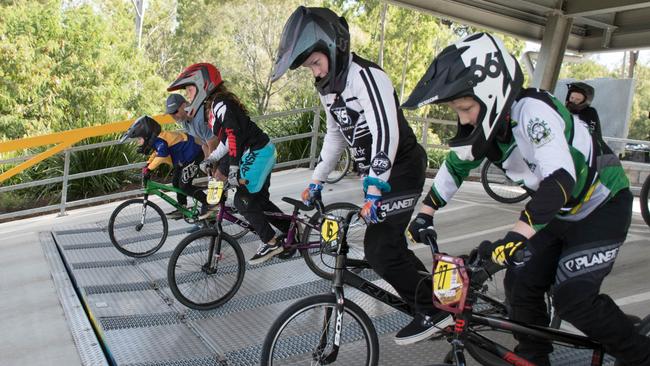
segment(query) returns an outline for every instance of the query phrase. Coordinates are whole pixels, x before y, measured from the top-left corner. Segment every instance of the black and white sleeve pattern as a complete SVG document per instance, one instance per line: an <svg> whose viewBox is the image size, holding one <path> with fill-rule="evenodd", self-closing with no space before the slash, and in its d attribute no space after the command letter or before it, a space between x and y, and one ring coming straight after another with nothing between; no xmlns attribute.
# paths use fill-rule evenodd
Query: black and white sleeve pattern
<svg viewBox="0 0 650 366"><path fill-rule="evenodd" d="M368 127L372 136L372 145L370 155L370 165L369 176L388 181L395 158L399 142L399 131L396 100L392 84L386 73L380 69L372 67L364 67L355 75L349 75L357 79L352 81L355 88L354 92L363 108Z"/></svg>
<svg viewBox="0 0 650 366"><path fill-rule="evenodd" d="M340 131L338 126L329 112L326 111L326 118L327 128L320 153L319 160L315 168L312 179L317 180L322 182L326 181L328 175L334 170L343 151L348 145ZM322 105L326 105L324 101Z"/></svg>

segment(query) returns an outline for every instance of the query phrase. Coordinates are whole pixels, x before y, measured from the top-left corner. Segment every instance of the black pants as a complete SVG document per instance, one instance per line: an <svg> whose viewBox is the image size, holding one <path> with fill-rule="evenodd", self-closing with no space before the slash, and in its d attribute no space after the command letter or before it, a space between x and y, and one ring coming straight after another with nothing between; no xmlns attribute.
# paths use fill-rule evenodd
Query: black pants
<svg viewBox="0 0 650 366"><path fill-rule="evenodd" d="M508 300L512 308L511 316L514 320L523 321L530 324L547 325L549 321L544 302L544 293L553 285L553 299L556 310L561 319L567 321L591 338L603 344L608 352L627 365L650 365L650 339L637 334L632 323L609 296L599 293L602 281L611 270L619 249L626 237L631 220L632 195L627 188L579 222L568 222L555 219L533 237L528 245L532 255L523 266L507 270L505 282ZM547 354L553 350L549 342L518 335L519 344L516 352L541 364L548 363Z"/></svg>
<svg viewBox="0 0 650 366"><path fill-rule="evenodd" d="M411 159L404 159L402 164L395 164L388 182L391 187L391 192L382 194L382 207L387 213L386 219L381 223L369 225L366 231L364 241L364 247L366 258L374 270L396 290L402 299L420 312L430 314L436 311L432 303L432 284L430 279L426 280L418 271L427 271L423 264L408 247L405 231L409 223L414 209L421 194L424 184L427 159L424 149L418 145L414 150ZM416 287L417 289L417 307L416 304Z"/></svg>
<svg viewBox="0 0 650 366"><path fill-rule="evenodd" d="M265 216L263 211L283 213L274 203L270 201L270 194L269 192L271 175L269 173L261 190L255 193L250 193L244 185L238 188L234 198L234 204L237 209L246 219L251 225L260 238L262 242L267 243L275 236L275 232L270 225L270 223L284 233L288 232L291 221Z"/></svg>
<svg viewBox="0 0 650 366"><path fill-rule="evenodd" d="M202 205L207 205L206 196L202 189L193 185L193 179L198 175L199 169L199 164L203 161L204 155L201 150L193 161L188 163L182 164L174 167L173 171L172 182L173 187L180 189L188 195L198 200ZM177 196L177 200L180 205L187 206L187 196L179 193Z"/></svg>

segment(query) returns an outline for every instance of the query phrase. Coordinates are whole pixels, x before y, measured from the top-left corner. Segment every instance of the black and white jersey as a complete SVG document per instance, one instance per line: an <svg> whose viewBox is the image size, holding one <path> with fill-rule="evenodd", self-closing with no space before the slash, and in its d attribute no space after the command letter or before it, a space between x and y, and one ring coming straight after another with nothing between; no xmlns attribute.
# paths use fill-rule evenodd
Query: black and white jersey
<svg viewBox="0 0 650 366"><path fill-rule="evenodd" d="M325 181L328 175L335 167L344 148L351 147L353 158L363 173L387 182L395 167L400 161L405 160L417 145L417 141L399 106L396 94L390 80L384 71L377 65L353 54L351 59L345 88L341 94L320 95L322 104L326 109L327 129L318 164L313 175L314 180Z"/></svg>

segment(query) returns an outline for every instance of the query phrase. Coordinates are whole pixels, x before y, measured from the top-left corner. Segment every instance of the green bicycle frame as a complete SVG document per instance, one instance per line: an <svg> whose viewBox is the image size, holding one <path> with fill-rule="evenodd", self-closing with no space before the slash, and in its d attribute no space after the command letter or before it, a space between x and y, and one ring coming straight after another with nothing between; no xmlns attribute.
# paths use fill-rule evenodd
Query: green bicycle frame
<svg viewBox="0 0 650 366"><path fill-rule="evenodd" d="M196 199L188 195L180 189L175 187L160 183L148 179L143 182L144 196L145 201L148 200L148 195L152 194L158 196L178 210L187 218L192 218L198 216L197 203ZM164 192L174 192L178 194L182 194L187 196L193 200L194 204L191 209L189 209L177 203L179 202Z"/></svg>

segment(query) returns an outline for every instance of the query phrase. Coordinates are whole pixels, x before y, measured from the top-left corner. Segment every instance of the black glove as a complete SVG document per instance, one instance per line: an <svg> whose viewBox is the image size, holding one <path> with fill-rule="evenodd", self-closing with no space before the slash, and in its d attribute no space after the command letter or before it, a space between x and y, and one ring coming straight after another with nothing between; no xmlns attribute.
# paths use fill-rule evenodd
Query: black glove
<svg viewBox="0 0 650 366"><path fill-rule="evenodd" d="M429 245L436 242L437 234L433 226L433 216L423 213L418 213L416 217L409 225L407 231L411 239L417 242L422 243Z"/></svg>
<svg viewBox="0 0 650 366"><path fill-rule="evenodd" d="M490 258L495 263L504 266L517 266L523 264L524 258L524 249L526 245L527 238L521 234L511 231L509 231L504 238L493 242L485 241L479 245L479 253L481 257L485 259Z"/></svg>
<svg viewBox="0 0 650 366"><path fill-rule="evenodd" d="M144 179L145 180L149 180L151 176L151 170L146 166L142 168L142 175Z"/></svg>

